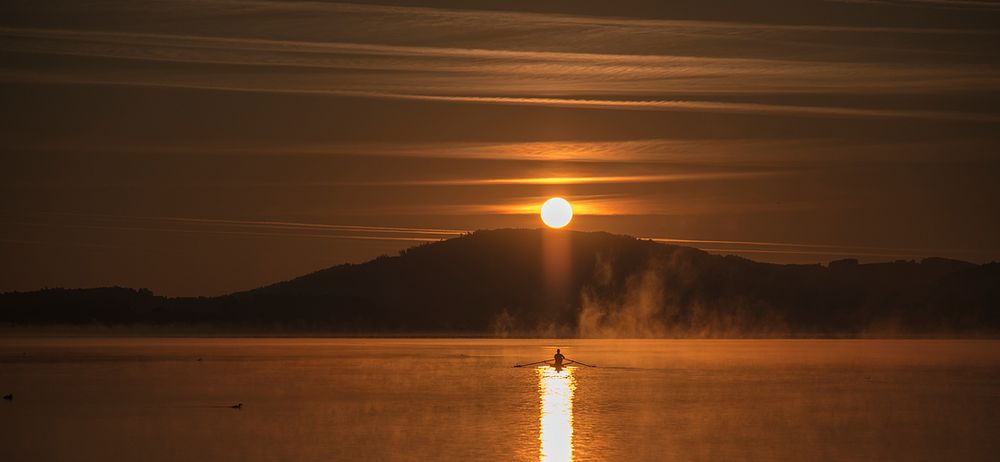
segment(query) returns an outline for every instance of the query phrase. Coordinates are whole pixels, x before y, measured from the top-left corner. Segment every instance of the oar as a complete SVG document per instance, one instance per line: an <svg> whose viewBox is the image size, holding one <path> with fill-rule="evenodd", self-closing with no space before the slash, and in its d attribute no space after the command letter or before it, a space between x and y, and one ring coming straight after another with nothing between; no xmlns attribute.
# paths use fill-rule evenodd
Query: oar
<svg viewBox="0 0 1000 462"><path fill-rule="evenodd" d="M548 360L544 360L531 363L514 365L513 367L523 367L528 366L545 363L546 363L553 360L546 359Z"/></svg>
<svg viewBox="0 0 1000 462"><path fill-rule="evenodd" d="M574 360L568 359L568 358L566 359L572 363L574 363L589 367L597 367L596 365L592 365L581 362Z"/></svg>

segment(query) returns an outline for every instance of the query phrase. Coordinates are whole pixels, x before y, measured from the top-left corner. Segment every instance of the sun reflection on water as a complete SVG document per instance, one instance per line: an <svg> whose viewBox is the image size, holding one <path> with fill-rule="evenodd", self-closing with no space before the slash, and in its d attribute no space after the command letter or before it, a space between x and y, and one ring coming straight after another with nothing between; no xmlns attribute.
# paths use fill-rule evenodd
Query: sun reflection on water
<svg viewBox="0 0 1000 462"><path fill-rule="evenodd" d="M537 369L539 380L540 418L540 461L571 461L573 457L573 394L576 387L575 380L572 373L572 368L566 368L559 370L549 367L542 367Z"/></svg>

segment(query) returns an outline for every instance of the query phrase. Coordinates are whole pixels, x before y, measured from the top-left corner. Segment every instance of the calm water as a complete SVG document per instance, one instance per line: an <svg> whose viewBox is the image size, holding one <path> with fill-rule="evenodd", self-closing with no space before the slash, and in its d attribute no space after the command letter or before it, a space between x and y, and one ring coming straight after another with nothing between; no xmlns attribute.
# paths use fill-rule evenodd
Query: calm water
<svg viewBox="0 0 1000 462"><path fill-rule="evenodd" d="M210 460L215 461L444 460L993 460L1000 450L1000 341L637 341L241 339L40 339L0 338L0 393L15 393L14 401L0 401L0 461ZM568 357L598 364L599 368L511 368L512 364L549 358L558 345ZM242 401L242 411L228 407Z"/></svg>

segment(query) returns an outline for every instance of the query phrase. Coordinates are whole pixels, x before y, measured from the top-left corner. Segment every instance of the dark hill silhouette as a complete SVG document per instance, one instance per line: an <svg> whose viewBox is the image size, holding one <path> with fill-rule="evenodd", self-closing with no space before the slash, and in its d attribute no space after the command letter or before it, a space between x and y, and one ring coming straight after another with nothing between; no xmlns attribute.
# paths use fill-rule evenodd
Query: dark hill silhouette
<svg viewBox="0 0 1000 462"><path fill-rule="evenodd" d="M940 258L868 264L846 259L823 265L776 265L606 233L510 229L481 231L453 239L410 248L393 257L384 256L363 264L345 264L254 290L211 298L164 298L145 290L117 288L47 290L0 294L0 323L19 325L85 324L134 325L208 325L244 328L359 333L459 333L610 336L708 336L991 334L1000 331L1000 263L980 265ZM552 271L552 248L565 265Z"/></svg>

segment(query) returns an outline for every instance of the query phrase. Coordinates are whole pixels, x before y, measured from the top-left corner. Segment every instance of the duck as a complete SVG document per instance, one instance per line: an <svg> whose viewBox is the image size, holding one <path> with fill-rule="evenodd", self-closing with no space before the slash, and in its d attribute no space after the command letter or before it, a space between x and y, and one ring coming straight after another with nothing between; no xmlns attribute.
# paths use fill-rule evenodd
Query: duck
<svg viewBox="0 0 1000 462"><path fill-rule="evenodd" d="M244 403L239 403L235 405L232 405L231 408L233 409L241 410Z"/></svg>
<svg viewBox="0 0 1000 462"><path fill-rule="evenodd" d="M13 394L11 393L9 393L1 397L5 400L12 401L13 399Z"/></svg>

